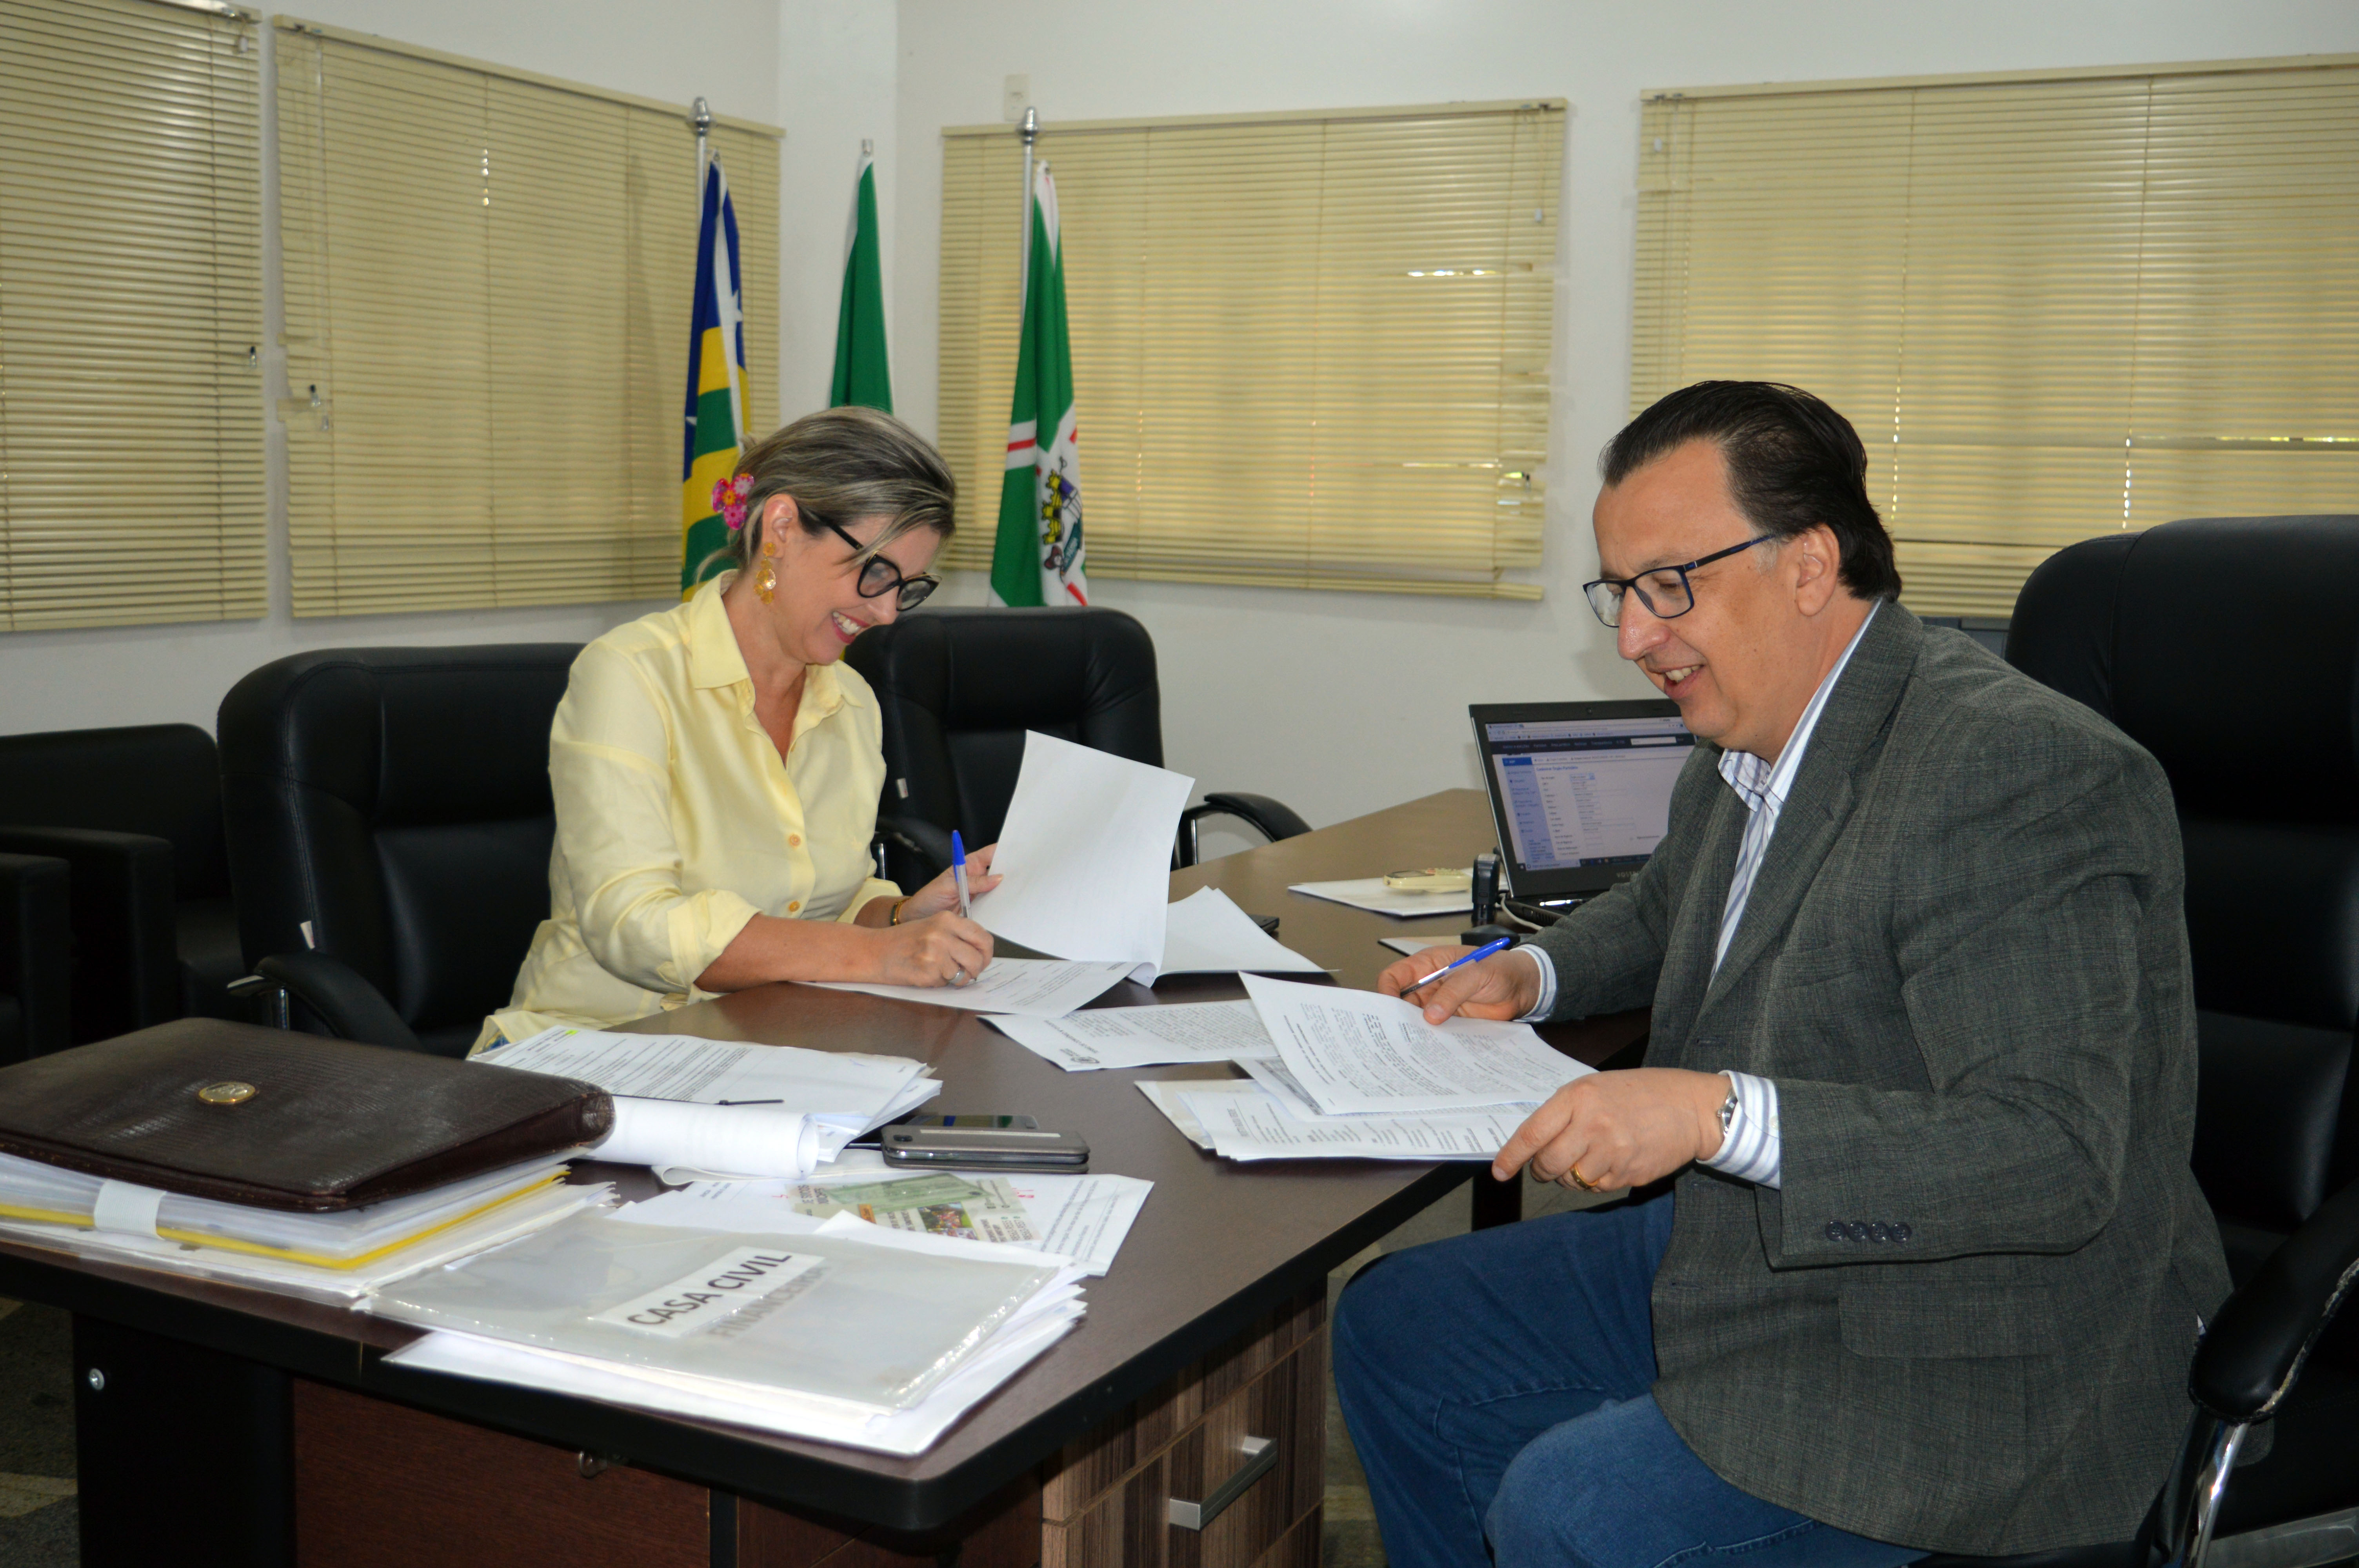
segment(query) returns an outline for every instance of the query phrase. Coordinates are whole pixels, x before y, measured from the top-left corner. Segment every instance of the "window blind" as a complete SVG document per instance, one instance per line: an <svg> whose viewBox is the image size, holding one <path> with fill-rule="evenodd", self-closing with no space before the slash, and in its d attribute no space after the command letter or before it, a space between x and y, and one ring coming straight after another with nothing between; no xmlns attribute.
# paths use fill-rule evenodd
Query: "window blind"
<svg viewBox="0 0 2359 1568"><path fill-rule="evenodd" d="M1082 458L1082 490L1091 576L1537 599L1538 587L1506 575L1539 564L1563 112L1553 102L1318 114L1083 124L1044 128L1037 145L1057 180ZM967 524L945 553L948 566L987 568L1002 479L1017 330L1024 154L1013 127L946 130L940 276L940 438L961 482Z"/></svg>
<svg viewBox="0 0 2359 1568"><path fill-rule="evenodd" d="M2359 60L2312 59L2024 78L1655 93L1645 103L1640 156L1632 407L1710 376L1784 380L1818 393L1853 420L1869 449L1870 489L1896 538L1908 603L1925 613L2007 616L2025 576L2056 547L2102 533L2190 516L2359 510Z"/></svg>
<svg viewBox="0 0 2359 1568"><path fill-rule="evenodd" d="M681 429L698 221L698 168L685 111L279 18L277 87L288 376L289 521L294 611L300 616L607 600L676 595L679 567ZM710 139L729 177L741 239L751 425L775 416L777 274L777 132L723 120Z"/></svg>
<svg viewBox="0 0 2359 1568"><path fill-rule="evenodd" d="M267 595L260 350L262 327L255 27L244 14L132 0L0 0L0 630L22 630L260 617Z"/></svg>

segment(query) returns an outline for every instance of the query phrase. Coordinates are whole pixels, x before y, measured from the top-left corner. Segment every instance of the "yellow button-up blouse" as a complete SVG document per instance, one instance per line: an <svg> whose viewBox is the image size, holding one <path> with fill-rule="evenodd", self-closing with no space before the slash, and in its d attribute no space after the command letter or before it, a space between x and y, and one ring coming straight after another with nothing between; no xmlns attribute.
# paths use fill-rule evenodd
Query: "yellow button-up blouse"
<svg viewBox="0 0 2359 1568"><path fill-rule="evenodd" d="M898 896L899 888L874 877L869 849L885 769L878 704L863 677L841 665L810 665L785 759L755 716L755 688L720 598L726 578L704 584L689 601L615 629L583 648L551 727L550 767L557 826L549 873L553 913L538 929L507 1009L488 1018L476 1048L501 1034L517 1040L555 1023L600 1027L706 999L694 983L755 915L849 921L875 896Z"/></svg>

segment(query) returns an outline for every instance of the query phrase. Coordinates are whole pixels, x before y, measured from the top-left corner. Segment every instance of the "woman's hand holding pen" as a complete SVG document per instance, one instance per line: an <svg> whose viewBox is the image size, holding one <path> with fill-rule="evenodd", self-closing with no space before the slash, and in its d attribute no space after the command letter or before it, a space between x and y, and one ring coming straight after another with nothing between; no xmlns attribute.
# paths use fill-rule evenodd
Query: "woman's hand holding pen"
<svg viewBox="0 0 2359 1568"><path fill-rule="evenodd" d="M919 987L962 987L972 982L989 962L993 949L992 934L975 923L952 912L939 913L912 922L905 907L902 923L879 932L885 951L876 979L881 983Z"/></svg>
<svg viewBox="0 0 2359 1568"><path fill-rule="evenodd" d="M960 893L951 872L945 872L900 903L899 920L883 933L886 939L883 983L926 987L967 985L982 973L994 950L991 933L960 913ZM995 845L975 850L967 857L969 898L989 891L1001 880L988 872Z"/></svg>
<svg viewBox="0 0 2359 1568"><path fill-rule="evenodd" d="M958 912L960 901L952 872L947 871L905 900L900 912L900 923L905 925L947 912ZM969 898L980 896L997 886L1002 879L989 873L995 849L995 844L973 850L967 856Z"/></svg>

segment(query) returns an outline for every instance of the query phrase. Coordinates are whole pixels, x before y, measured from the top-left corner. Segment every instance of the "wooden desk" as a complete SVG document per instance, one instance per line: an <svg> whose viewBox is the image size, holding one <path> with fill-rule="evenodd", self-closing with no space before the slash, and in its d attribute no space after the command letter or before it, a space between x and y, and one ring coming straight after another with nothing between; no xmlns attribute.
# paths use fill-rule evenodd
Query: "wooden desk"
<svg viewBox="0 0 2359 1568"><path fill-rule="evenodd" d="M159 1497L212 1496L212 1513L253 1516L224 1556L310 1563L726 1564L882 1568L962 1547L966 1568L1310 1568L1318 1562L1325 1387L1324 1276L1335 1265L1469 1177L1473 1168L1339 1161L1240 1168L1197 1151L1130 1084L1136 1077L1228 1076L1225 1066L1065 1074L959 1011L780 984L643 1022L653 1031L921 1057L946 1081L942 1109L1024 1110L1089 1138L1096 1170L1147 1177L1157 1186L1109 1276L1091 1282L1083 1323L920 1457L899 1459L387 1365L382 1354L416 1337L410 1327L255 1292L72 1260L29 1245L0 1244L0 1291L75 1312L86 1563L136 1559L168 1538L182 1562L207 1510L171 1509L173 1533L156 1535ZM1251 913L1281 914L1283 940L1360 986L1392 958L1377 935L1456 923L1402 923L1284 892L1285 882L1467 860L1491 838L1482 794L1458 790L1176 874L1173 893L1219 884ZM1242 1464L1237 1441L1248 1433L1279 1438L1282 1465L1201 1536L1164 1523L1164 1498L1201 1498ZM1641 1034L1640 1014L1549 1032L1571 1054L1600 1061ZM1242 995L1228 978L1116 987L1103 1005L1147 1004ZM588 1165L582 1174L652 1191L646 1173Z"/></svg>

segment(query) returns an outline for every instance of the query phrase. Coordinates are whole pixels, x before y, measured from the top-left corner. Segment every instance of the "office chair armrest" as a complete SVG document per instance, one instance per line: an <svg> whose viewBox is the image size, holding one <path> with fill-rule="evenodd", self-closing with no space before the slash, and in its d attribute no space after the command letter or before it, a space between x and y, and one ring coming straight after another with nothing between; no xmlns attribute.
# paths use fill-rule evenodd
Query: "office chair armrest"
<svg viewBox="0 0 2359 1568"><path fill-rule="evenodd" d="M69 906L70 869L65 860L52 857L0 853L0 990L14 996L17 1004L18 1038L16 1044L24 1059L64 1048L68 1042L71 949ZM0 1050L0 1061L11 1058Z"/></svg>
<svg viewBox="0 0 2359 1568"><path fill-rule="evenodd" d="M1224 814L1241 818L1272 842L1310 832L1308 823L1283 804L1262 795L1241 792L1208 792L1203 802L1182 812L1173 858L1174 868L1191 867L1200 861L1200 822L1204 816Z"/></svg>
<svg viewBox="0 0 2359 1568"><path fill-rule="evenodd" d="M888 848L888 862L893 864L905 892L912 892L949 869L953 856L949 831L921 818L897 816L880 816L875 824L875 838Z"/></svg>
<svg viewBox="0 0 2359 1568"><path fill-rule="evenodd" d="M1308 823L1287 806L1263 795L1241 792L1207 792L1202 806L1243 818L1272 842L1309 833L1311 829Z"/></svg>
<svg viewBox="0 0 2359 1568"><path fill-rule="evenodd" d="M2359 1276L2359 1182L2332 1195L2262 1263L2250 1281L2223 1305L2198 1348L2190 1375L2190 1390L2198 1403L2222 1420L2241 1424L2270 1417L2299 1375L2302 1364Z"/></svg>
<svg viewBox="0 0 2359 1568"><path fill-rule="evenodd" d="M169 841L158 837L92 829L0 824L0 852L54 857L69 866L71 929L77 957L71 1007L74 1035L95 1040L179 1017L181 1002L175 917L173 849Z"/></svg>
<svg viewBox="0 0 2359 1568"><path fill-rule="evenodd" d="M342 961L318 952L290 952L264 958L255 966L258 979L283 989L303 1011L298 1013L299 1026L341 1039L395 1049L424 1051L422 1044L380 992L369 981ZM266 988L249 979L232 983L232 994L248 997Z"/></svg>

